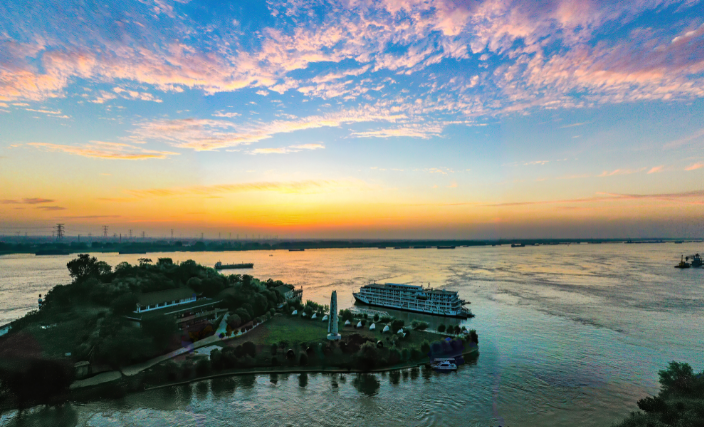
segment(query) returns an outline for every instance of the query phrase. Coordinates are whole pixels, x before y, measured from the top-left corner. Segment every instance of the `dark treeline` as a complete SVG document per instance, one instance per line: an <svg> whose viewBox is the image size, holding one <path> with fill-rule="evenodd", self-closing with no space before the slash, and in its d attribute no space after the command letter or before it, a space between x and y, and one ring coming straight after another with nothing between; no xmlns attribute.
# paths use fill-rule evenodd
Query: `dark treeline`
<svg viewBox="0 0 704 427"><path fill-rule="evenodd" d="M262 242L254 241L224 240L209 240L205 241L183 240L173 241L159 240L139 242L119 242L111 239L107 241L61 243L57 242L44 243L36 242L0 242L0 254L23 253L35 253L43 251L56 251L68 254L88 251L93 252L180 252L225 251L274 250L303 249L362 248L370 248L383 247L388 249L399 248L419 249L439 246L487 246L520 243L527 245L544 245L586 243L609 243L622 242L623 239L515 239L489 240L321 240L275 241ZM653 239L633 239L633 243L655 242Z"/></svg>

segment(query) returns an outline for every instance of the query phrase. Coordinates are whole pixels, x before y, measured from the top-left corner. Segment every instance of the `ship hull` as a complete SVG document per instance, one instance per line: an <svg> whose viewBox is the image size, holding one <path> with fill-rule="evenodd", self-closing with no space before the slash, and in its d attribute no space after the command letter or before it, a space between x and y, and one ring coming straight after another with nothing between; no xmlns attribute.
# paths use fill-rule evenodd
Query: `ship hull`
<svg viewBox="0 0 704 427"><path fill-rule="evenodd" d="M356 302L368 306L379 307L401 311L411 312L433 316L465 319L470 318L475 316L464 313L461 313L452 315L452 314L435 313L422 310L412 309L400 307L389 305L376 304L365 301L358 297L356 293L353 293Z"/></svg>

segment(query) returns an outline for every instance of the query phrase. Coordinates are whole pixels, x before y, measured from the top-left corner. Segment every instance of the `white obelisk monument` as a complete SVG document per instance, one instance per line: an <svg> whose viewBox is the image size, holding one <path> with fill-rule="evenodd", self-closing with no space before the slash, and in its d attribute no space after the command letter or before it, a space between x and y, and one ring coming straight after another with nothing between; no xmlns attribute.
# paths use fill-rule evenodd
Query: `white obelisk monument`
<svg viewBox="0 0 704 427"><path fill-rule="evenodd" d="M340 340L341 336L338 332L338 317L337 300L336 291L333 291L331 296L330 309L330 315L328 319L328 331L327 340Z"/></svg>

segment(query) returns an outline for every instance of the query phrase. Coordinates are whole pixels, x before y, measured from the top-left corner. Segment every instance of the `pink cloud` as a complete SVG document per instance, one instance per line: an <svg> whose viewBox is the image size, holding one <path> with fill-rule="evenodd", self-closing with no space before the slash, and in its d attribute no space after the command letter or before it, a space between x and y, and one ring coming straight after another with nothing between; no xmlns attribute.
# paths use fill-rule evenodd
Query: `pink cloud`
<svg viewBox="0 0 704 427"><path fill-rule="evenodd" d="M695 163L685 168L685 171L691 171L696 170L702 168L704 168L704 163Z"/></svg>

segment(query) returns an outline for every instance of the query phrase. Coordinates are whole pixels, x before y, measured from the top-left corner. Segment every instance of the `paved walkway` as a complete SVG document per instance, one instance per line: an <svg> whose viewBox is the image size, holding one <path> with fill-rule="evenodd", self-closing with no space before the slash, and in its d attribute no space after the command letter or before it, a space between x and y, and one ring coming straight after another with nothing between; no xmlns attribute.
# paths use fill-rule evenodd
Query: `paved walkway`
<svg viewBox="0 0 704 427"><path fill-rule="evenodd" d="M230 313L226 313L214 334L185 347L176 350L141 363L122 368L122 373L127 376L132 376L157 364L176 357L183 354L190 352L197 348L212 344L223 339L219 338L220 333L226 333L227 325L227 319ZM229 338L226 335L225 338Z"/></svg>
<svg viewBox="0 0 704 427"><path fill-rule="evenodd" d="M122 375L129 376L133 376L162 362L193 351L193 350L238 337L244 334L238 333L227 337L227 326L228 312L223 318L214 334L187 346L138 364L132 365L121 369L121 375L119 371L113 371L101 374L95 376L84 380L76 381L71 385L71 389L92 386L116 380L122 377ZM221 334L225 334L223 338L218 337ZM257 327L259 325L255 325L252 329Z"/></svg>
<svg viewBox="0 0 704 427"><path fill-rule="evenodd" d="M93 386L108 382L114 381L120 379L123 375L118 371L110 371L101 373L89 378L81 380L75 381L70 385L70 389L75 389L85 387Z"/></svg>

